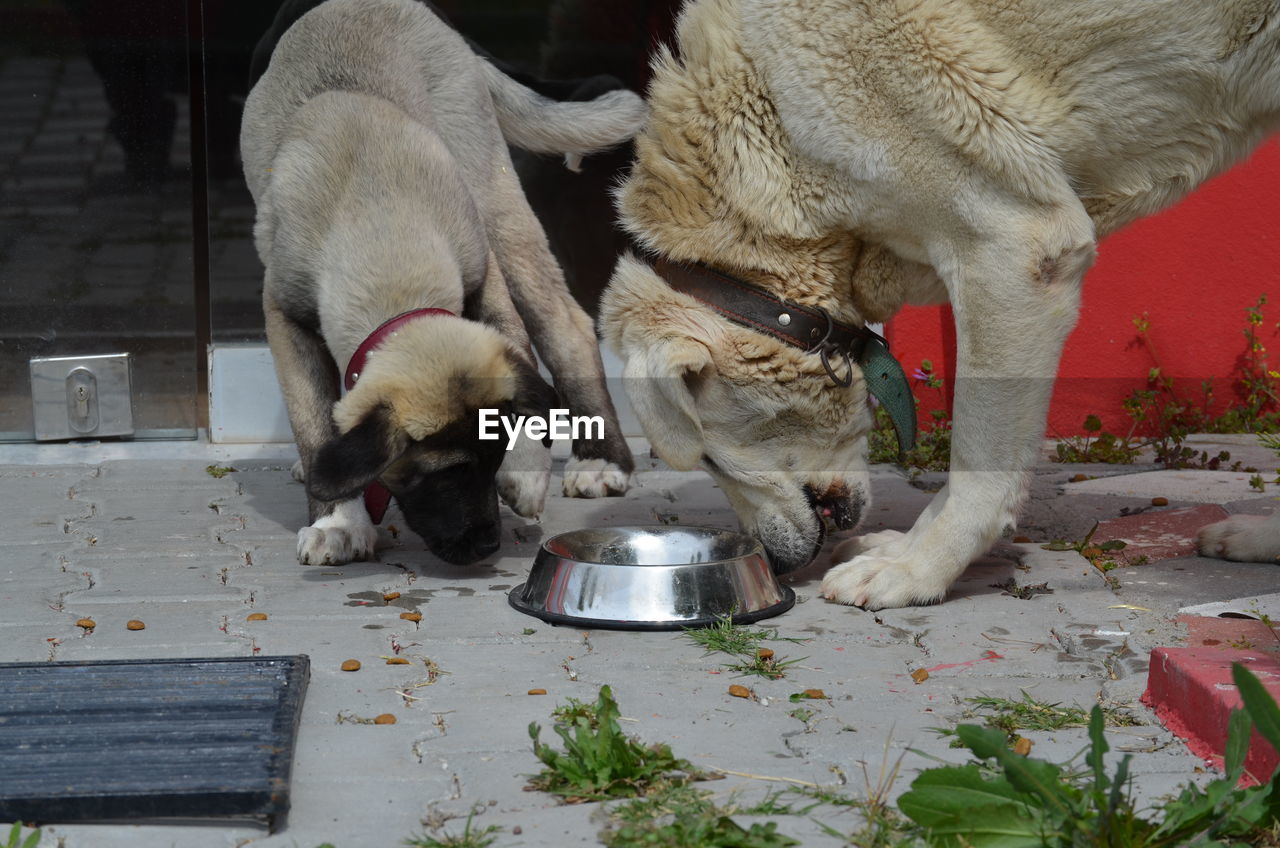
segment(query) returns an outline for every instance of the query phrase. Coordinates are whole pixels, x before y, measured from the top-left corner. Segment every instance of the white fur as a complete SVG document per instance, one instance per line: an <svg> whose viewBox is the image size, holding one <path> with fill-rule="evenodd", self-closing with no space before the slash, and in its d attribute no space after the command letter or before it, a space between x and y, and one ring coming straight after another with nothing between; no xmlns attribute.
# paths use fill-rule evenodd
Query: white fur
<svg viewBox="0 0 1280 848"><path fill-rule="evenodd" d="M550 480L551 451L538 440L531 439L522 432L517 436L515 445L507 454L496 476L499 497L515 512L522 517L535 518L540 516L544 508Z"/></svg>
<svg viewBox="0 0 1280 848"><path fill-rule="evenodd" d="M1280 563L1280 507L1267 516L1237 515L1202 528L1198 537L1198 550L1203 555L1236 561Z"/></svg>
<svg viewBox="0 0 1280 848"><path fill-rule="evenodd" d="M297 557L300 563L306 565L340 565L351 562L374 560L377 532L365 508L362 497L359 496L339 503L330 514L319 519L313 524L298 531Z"/></svg>
<svg viewBox="0 0 1280 848"><path fill-rule="evenodd" d="M571 497L596 498L625 493L630 483L630 474L611 462L601 459L579 459L571 456L566 466L563 482L564 495Z"/></svg>

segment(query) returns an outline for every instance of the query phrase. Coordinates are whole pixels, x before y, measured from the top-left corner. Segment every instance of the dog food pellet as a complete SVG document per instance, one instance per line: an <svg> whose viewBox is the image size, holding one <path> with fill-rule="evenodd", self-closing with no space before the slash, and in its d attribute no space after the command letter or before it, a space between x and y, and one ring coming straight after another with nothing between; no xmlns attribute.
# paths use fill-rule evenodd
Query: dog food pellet
<svg viewBox="0 0 1280 848"><path fill-rule="evenodd" d="M349 660L343 661L341 665L341 670L351 672L357 671L361 668L361 664L358 660L350 659Z"/></svg>
<svg viewBox="0 0 1280 848"><path fill-rule="evenodd" d="M803 693L808 699L826 699L826 695L824 691L820 689L806 689Z"/></svg>
<svg viewBox="0 0 1280 848"><path fill-rule="evenodd" d="M261 621L268 620L268 614L260 612L250 613L246 618L246 621Z"/></svg>
<svg viewBox="0 0 1280 848"><path fill-rule="evenodd" d="M386 664L391 665L401 665L410 664L408 659L400 657L392 657L386 659Z"/></svg>
<svg viewBox="0 0 1280 848"><path fill-rule="evenodd" d="M1031 543L1033 540L1029 537L1024 535L1020 535L1013 538L1014 543L1022 544Z"/></svg>
<svg viewBox="0 0 1280 848"><path fill-rule="evenodd" d="M538 695L547 695L547 690L540 688L534 688L528 690L527 694L531 696Z"/></svg>
<svg viewBox="0 0 1280 848"><path fill-rule="evenodd" d="M131 631L139 631L145 629L146 626L144 622L140 620L129 620L126 624L126 628Z"/></svg>
<svg viewBox="0 0 1280 848"><path fill-rule="evenodd" d="M760 660L768 660L773 658L774 654L773 650L766 648L762 648L757 651L757 658Z"/></svg>
<svg viewBox="0 0 1280 848"><path fill-rule="evenodd" d="M401 597L401 593L397 591L394 591L383 594L383 599L386 603L392 601Z"/></svg>
<svg viewBox="0 0 1280 848"><path fill-rule="evenodd" d="M1154 497L1151 502L1153 506L1167 506L1169 503L1169 499L1162 497Z"/></svg>
<svg viewBox="0 0 1280 848"><path fill-rule="evenodd" d="M728 692L731 696L741 698L749 698L751 694L750 690L746 687L738 684L729 685Z"/></svg>
<svg viewBox="0 0 1280 848"><path fill-rule="evenodd" d="M929 679L929 673L926 669L918 668L911 672L911 677L916 684L919 684Z"/></svg>
<svg viewBox="0 0 1280 848"><path fill-rule="evenodd" d="M517 825L512 828L512 835L521 835L523 831L521 826Z"/></svg>
<svg viewBox="0 0 1280 848"><path fill-rule="evenodd" d="M1032 741L1028 738L1019 736L1016 740L1013 746L1013 752L1021 756L1028 756L1032 748Z"/></svg>
<svg viewBox="0 0 1280 848"><path fill-rule="evenodd" d="M1070 482L1082 482L1088 480L1088 476L1082 473L1078 473L1070 478Z"/></svg>
<svg viewBox="0 0 1280 848"><path fill-rule="evenodd" d="M400 619L416 622L420 622L422 618L422 614L415 612L404 612L399 615Z"/></svg>
<svg viewBox="0 0 1280 848"><path fill-rule="evenodd" d="M395 724L397 720L395 715L387 713L388 714L380 714L374 718L374 724L381 725L388 725Z"/></svg>
<svg viewBox="0 0 1280 848"><path fill-rule="evenodd" d="M80 627L86 630L93 630L96 626L96 622L92 619L86 618L82 618L76 621L76 626Z"/></svg>

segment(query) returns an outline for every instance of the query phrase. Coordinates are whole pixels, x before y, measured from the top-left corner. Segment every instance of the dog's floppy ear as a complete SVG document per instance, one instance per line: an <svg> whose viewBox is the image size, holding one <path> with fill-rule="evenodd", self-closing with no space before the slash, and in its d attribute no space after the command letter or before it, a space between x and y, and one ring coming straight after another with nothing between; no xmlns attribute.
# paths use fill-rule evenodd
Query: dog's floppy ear
<svg viewBox="0 0 1280 848"><path fill-rule="evenodd" d="M356 425L323 446L315 458L306 481L308 493L319 500L332 501L353 496L378 477L404 450L403 437L396 434L391 423L391 412L387 405L378 405L371 408Z"/></svg>
<svg viewBox="0 0 1280 848"><path fill-rule="evenodd" d="M697 466L703 452L703 433L691 387L692 382L703 377L713 366L709 350L695 340L683 338L669 338L638 347L629 352L624 373L624 384L632 406L651 444L662 459L677 470L689 470Z"/></svg>

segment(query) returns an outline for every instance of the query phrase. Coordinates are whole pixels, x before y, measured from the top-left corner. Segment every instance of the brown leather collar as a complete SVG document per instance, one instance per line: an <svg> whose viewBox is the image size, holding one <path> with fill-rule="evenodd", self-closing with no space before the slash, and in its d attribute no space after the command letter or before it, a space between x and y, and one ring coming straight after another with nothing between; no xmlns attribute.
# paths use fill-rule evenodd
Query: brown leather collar
<svg viewBox="0 0 1280 848"><path fill-rule="evenodd" d="M700 263L680 263L661 257L653 263L653 270L674 289L698 299L734 323L769 335L787 344L809 352L819 353L829 376L839 385L848 386L852 380L850 361L860 361L868 342L873 338L883 343L883 339L867 328L848 325L834 320L824 308L805 306L779 298L756 286ZM833 353L845 358L845 374L839 376L831 363Z"/></svg>

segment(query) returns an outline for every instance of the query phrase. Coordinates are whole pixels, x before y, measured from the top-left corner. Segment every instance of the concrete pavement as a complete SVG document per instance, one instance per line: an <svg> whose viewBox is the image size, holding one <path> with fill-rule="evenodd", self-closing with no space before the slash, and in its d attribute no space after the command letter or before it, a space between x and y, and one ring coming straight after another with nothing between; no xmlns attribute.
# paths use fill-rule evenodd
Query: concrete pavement
<svg viewBox="0 0 1280 848"><path fill-rule="evenodd" d="M719 796L751 803L795 780L861 795L864 776L904 753L896 795L932 757L963 759L931 729L952 726L978 694L1018 698L1023 689L1042 701L1089 706L1099 701L1125 708L1140 724L1108 731L1115 750L1133 753L1134 790L1146 800L1174 789L1202 764L1140 704L1152 648L1179 644L1186 629L1173 620L1181 607L1215 602L1280 615L1278 566L1221 563L1188 555L1099 572L1076 552L1043 550L1041 541L1082 538L1094 521L1216 502L1229 511L1264 511L1273 501L1241 482L1119 466L1040 466L1022 533L1034 543L1002 543L966 573L942 606L869 613L828 603L816 596L823 566L810 566L792 584L800 598L793 610L764 624L805 643L768 643L780 656L801 660L779 681L736 677L682 634L585 631L554 627L510 609L505 594L523 579L540 539L581 526L669 522L734 527L733 513L706 475L665 470L637 441L638 475L627 497L596 501L551 498L539 525L505 512L504 548L487 564L458 568L433 559L410 532L390 539L378 562L331 568L298 566L293 541L306 512L302 487L290 478L291 448L169 444L0 446L0 662L308 654L312 664L293 772L292 814L276 835L250 824L48 824L41 845L80 848L392 846L443 823L443 832L460 833L468 811L480 808L475 826L499 825L495 847L593 845L604 823L597 804L566 806L523 786L538 767L526 730L536 720L549 738L550 711L570 698L592 702L603 683L612 686L630 732L647 742L665 742L695 765L743 774L705 785ZM929 498L928 479L910 481L892 467L877 466L867 529L907 528ZM857 827L856 813L828 805L807 816L774 816L780 830L811 846L840 845L814 819L847 834ZM1085 732L1027 733L1036 755L1063 760L1083 748ZM1018 586L1046 583L1053 593L1019 599L998 586L1012 578ZM822 688L828 699L804 702L813 715L797 718L789 694ZM360 723L384 712L398 717L390 727ZM205 470L210 463L237 469L217 479ZM749 686L753 698L731 697L733 683ZM363 663L358 673L339 670L346 658ZM1277 464L1274 455L1257 453L1267 473ZM90 633L75 625L83 616L98 622ZM410 665L386 665L388 655L410 658ZM399 618L406 610L423 614L419 624ZM143 619L146 630L126 630L128 619ZM1157 489L1171 504L1152 508ZM1098 479L1071 484L1080 472Z"/></svg>

